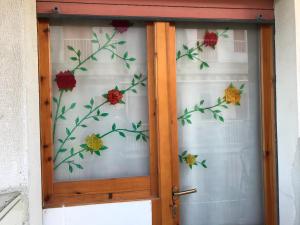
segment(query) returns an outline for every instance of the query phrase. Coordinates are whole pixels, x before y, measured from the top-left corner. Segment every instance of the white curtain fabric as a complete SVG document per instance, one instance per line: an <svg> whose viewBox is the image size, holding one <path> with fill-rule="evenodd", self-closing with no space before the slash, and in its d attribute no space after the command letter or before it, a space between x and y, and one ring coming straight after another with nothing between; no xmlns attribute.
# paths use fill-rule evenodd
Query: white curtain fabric
<svg viewBox="0 0 300 225"><path fill-rule="evenodd" d="M184 113L185 108L191 108L204 99L203 107L215 105L218 97L224 97L224 90L232 83L236 88L245 83L244 91L241 98L240 106L228 105L228 109L224 108L220 109L225 122L214 119L213 115L209 112L202 113L198 112L193 113L190 119L192 124L179 125L179 153L185 151L198 156L197 161L206 160L206 169L200 165L194 166L190 169L187 164L183 162L180 167L181 190L192 188L197 188L198 192L181 198L181 212L180 216L182 225L263 225L262 196L261 155L260 124L260 112L258 66L258 33L255 26L249 26L245 27L233 25L225 26L208 25L178 24L176 28L176 40L177 50L183 51L183 43L188 47L193 47L198 40L201 45L206 31L222 33L227 26L229 29L224 37L219 37L218 42L215 49L203 46L203 52L200 52L199 57L208 63L209 67L200 69L200 62L183 57L177 61L177 110L179 115Z"/></svg>
<svg viewBox="0 0 300 225"><path fill-rule="evenodd" d="M94 107L106 101L102 95L106 93L117 85L120 90L130 87L135 74L142 75L142 79L146 77L146 30L143 24L134 23L125 33L117 32L111 43L125 41L126 43L116 45L109 48L122 57L128 51L128 57L134 57L136 61L127 61L131 68L127 68L125 62L116 55L112 58L112 53L107 50L101 50L95 56L96 60L89 59L83 66L87 71L79 70L75 71L76 86L72 91L64 92L61 102L60 111L63 106L70 107L72 103L77 103L74 108L65 113L65 119L58 119L54 139L55 155L62 144L58 139L64 140L67 135L66 128L70 130L74 127L76 118L82 119L90 109L83 107L90 104L90 98L94 100ZM148 143L143 141L141 136L137 141L137 133L122 131L126 137L122 137L118 132L114 132L102 138L103 144L109 148L101 152L101 156L87 151L83 152L83 160L79 154L70 158L75 163L65 162L55 169L55 180L60 181L101 179L140 176L145 176L149 174L149 154ZM79 62L69 59L75 54L66 46L72 46L76 50L81 50L81 61L97 50L98 44L93 42L95 32L100 42L100 48L107 40L106 34L111 35L115 30L110 21L99 22L99 21L75 21L67 23L54 23L50 28L51 40L51 51L53 88L52 95L58 99L60 93L55 80L55 75L60 72L73 69ZM86 137L96 133L102 135L112 130L112 125L116 125L116 129L123 129L134 130L132 123L143 122L137 130L148 130L148 116L147 87L138 84L135 88L136 92L128 91L123 96L124 104L112 105L108 103L99 108L101 113L109 113L104 117L99 116L99 122L92 118L83 122L87 127L77 127L71 136L77 138L73 140L68 139L64 145L65 151L59 154L55 162L56 166L67 157L75 153L81 149L80 145L86 143ZM53 119L58 105L53 103Z"/></svg>

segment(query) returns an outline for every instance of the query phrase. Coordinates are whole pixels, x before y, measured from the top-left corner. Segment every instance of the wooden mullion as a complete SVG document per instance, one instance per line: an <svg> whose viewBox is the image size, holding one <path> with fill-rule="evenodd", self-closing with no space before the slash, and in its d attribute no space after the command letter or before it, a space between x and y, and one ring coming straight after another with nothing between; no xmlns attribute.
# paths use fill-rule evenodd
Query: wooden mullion
<svg viewBox="0 0 300 225"><path fill-rule="evenodd" d="M260 60L261 72L260 76L261 84L261 100L262 136L263 158L263 176L264 198L265 225L278 225L278 203L277 194L278 190L277 185L277 164L276 141L275 95L275 91L274 82L275 78L274 69L274 46L273 25L260 25Z"/></svg>
<svg viewBox="0 0 300 225"><path fill-rule="evenodd" d="M52 121L51 117L52 111L52 99L51 95L52 91L51 68L50 53L50 44L49 25L49 21L45 19L39 19L38 22L38 35L39 75L40 97L40 121L41 145L42 177L43 201L46 202L50 200L53 194L53 171L52 150L53 146L52 135Z"/></svg>
<svg viewBox="0 0 300 225"><path fill-rule="evenodd" d="M155 90L156 88L155 83L154 60L154 24L150 22L147 26L147 71L148 103L148 109L149 119L148 117L149 125L149 135L150 139L149 143L150 165L150 171L151 189L151 193L153 197L158 197L158 178L157 176L158 166L157 143L157 139L156 114L156 105Z"/></svg>

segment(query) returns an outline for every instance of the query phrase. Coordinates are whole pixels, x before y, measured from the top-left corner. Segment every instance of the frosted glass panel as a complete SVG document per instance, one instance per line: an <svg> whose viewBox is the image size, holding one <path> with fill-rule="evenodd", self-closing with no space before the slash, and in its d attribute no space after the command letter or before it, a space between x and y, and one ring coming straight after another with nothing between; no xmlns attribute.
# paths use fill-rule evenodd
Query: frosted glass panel
<svg viewBox="0 0 300 225"><path fill-rule="evenodd" d="M256 27L218 26L211 25L203 26L183 25L179 24L176 28L177 62L177 104L179 131L179 149L181 190L197 187L198 192L181 198L181 225L263 225L262 200L260 122L258 64L258 34Z"/></svg>
<svg viewBox="0 0 300 225"><path fill-rule="evenodd" d="M125 21L76 21L65 23L54 23L51 27L51 52L53 83L53 116L54 163L55 179L59 181L114 178L138 176L145 176L149 175L148 120L148 109L146 79L146 30L144 24Z"/></svg>

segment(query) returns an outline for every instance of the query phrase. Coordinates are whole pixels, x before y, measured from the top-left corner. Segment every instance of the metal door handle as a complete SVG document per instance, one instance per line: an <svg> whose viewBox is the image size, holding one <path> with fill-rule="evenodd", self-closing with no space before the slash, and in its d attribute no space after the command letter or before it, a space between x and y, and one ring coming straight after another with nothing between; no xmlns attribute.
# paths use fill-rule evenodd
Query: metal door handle
<svg viewBox="0 0 300 225"><path fill-rule="evenodd" d="M198 192L197 191L197 189L195 188L191 189L190 189L182 191L177 192L173 192L173 197L179 197L183 195L187 195L190 194Z"/></svg>

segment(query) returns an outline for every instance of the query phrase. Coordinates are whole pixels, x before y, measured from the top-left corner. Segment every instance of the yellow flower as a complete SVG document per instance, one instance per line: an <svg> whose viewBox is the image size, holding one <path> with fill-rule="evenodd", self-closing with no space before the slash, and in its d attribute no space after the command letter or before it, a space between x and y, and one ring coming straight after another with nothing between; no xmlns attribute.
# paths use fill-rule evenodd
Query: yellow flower
<svg viewBox="0 0 300 225"><path fill-rule="evenodd" d="M197 159L196 161L197 155L188 154L184 159L189 166L190 167L191 167L197 163Z"/></svg>
<svg viewBox="0 0 300 225"><path fill-rule="evenodd" d="M103 146L103 142L102 139L97 136L98 135L92 134L89 136L87 136L85 140L86 144L90 151L96 151L101 150L99 149Z"/></svg>
<svg viewBox="0 0 300 225"><path fill-rule="evenodd" d="M236 88L231 84L225 91L225 94L224 99L228 104L232 103L233 104L239 105L240 103L241 96L241 92L240 90Z"/></svg>

